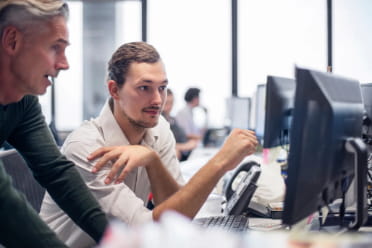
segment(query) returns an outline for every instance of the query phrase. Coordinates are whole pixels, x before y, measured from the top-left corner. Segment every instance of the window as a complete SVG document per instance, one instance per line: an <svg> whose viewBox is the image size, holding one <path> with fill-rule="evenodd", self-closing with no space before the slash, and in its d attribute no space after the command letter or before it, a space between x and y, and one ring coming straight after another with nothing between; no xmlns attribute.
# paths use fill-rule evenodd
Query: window
<svg viewBox="0 0 372 248"><path fill-rule="evenodd" d="M201 89L200 101L208 109L209 125L214 126L219 126L223 125L225 108L225 99L231 96L231 13L230 0L214 1L216 0L189 0L185 1L163 0L148 0L148 42L156 47L162 57L165 64L169 81L169 87L173 90L175 97L175 105L173 111L175 113L185 105L184 94L189 87L197 87Z"/></svg>
<svg viewBox="0 0 372 248"><path fill-rule="evenodd" d="M371 14L372 8L372 2L369 0L357 0L353 1L341 0L336 0L333 5L333 28L334 32L333 47L333 69L334 73L344 76L350 77L358 80L362 83L372 82L372 76L370 67L370 63L372 55L372 50L371 46L372 42L372 35L370 31L372 20Z"/></svg>
<svg viewBox="0 0 372 248"><path fill-rule="evenodd" d="M83 76L82 69L83 65L82 60L82 13L82 3L77 1L68 2L70 10L70 18L68 23L69 33L69 37L71 45L66 49L66 54L70 67L68 71L61 71L55 82L56 123L55 123L58 130L67 130L72 129L80 125L82 121L82 113L83 107L82 103L83 95L82 88ZM46 94L40 97L40 102L48 124L51 120L51 87L49 87Z"/></svg>
<svg viewBox="0 0 372 248"><path fill-rule="evenodd" d="M280 0L282 1L271 0L249 1L242 0L238 2L238 57L239 61L238 74L238 82L239 96L252 96L258 84L266 83L267 75L281 76L283 77L294 78L294 65L309 67L320 70L325 71L327 65L326 20L326 1L322 0L315 0L311 1L303 0Z"/></svg>

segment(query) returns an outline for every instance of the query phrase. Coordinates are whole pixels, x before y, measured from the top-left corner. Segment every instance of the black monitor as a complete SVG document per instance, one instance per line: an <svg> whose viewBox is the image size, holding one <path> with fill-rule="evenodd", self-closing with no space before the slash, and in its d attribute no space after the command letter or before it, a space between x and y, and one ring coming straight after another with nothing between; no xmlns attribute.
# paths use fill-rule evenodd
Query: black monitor
<svg viewBox="0 0 372 248"><path fill-rule="evenodd" d="M297 82L291 134L291 145L288 160L288 174L283 216L283 224L292 225L312 214L322 207L327 206L335 200L343 198L353 177L356 183L357 199L356 219L350 223L349 229L357 229L367 220L366 181L367 156L366 147L361 138L362 119L364 110L360 88L358 81L342 78L329 73L297 68L296 73L296 82Z"/></svg>
<svg viewBox="0 0 372 248"><path fill-rule="evenodd" d="M272 76L268 76L266 86L266 95L265 122L264 135L263 148L271 148L279 146L283 146L289 144L289 132L291 124L293 104L294 100L295 88L295 80L287 78Z"/></svg>

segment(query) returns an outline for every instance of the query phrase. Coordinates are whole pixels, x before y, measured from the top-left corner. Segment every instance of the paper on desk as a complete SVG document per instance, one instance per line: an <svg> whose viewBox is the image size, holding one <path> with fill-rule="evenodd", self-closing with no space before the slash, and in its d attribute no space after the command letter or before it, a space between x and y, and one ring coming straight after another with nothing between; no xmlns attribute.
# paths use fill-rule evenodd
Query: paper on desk
<svg viewBox="0 0 372 248"><path fill-rule="evenodd" d="M261 174L258 180L257 185L257 189L252 199L253 200L262 204L266 205L272 202L282 202L284 199L285 189L285 185L283 177L281 175L281 169L279 165L274 163L268 164L262 163L262 160L259 156L251 155L245 158L240 164L250 161L254 161L261 164ZM203 166L207 163L212 156L204 156L185 161L180 164L182 174L186 182ZM228 173L234 173L232 171Z"/></svg>
<svg viewBox="0 0 372 248"><path fill-rule="evenodd" d="M255 193L252 198L252 200L262 204L267 205L274 202L283 202L285 193L285 183L283 178L281 174L281 169L279 165L274 163L269 164L261 163L261 174L258 180L257 184L257 188Z"/></svg>

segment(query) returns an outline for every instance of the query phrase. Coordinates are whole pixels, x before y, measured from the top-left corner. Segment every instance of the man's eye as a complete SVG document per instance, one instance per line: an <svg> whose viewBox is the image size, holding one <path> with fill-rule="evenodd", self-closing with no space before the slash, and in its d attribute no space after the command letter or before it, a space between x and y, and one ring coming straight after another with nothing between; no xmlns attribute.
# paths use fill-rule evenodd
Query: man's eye
<svg viewBox="0 0 372 248"><path fill-rule="evenodd" d="M161 86L160 89L161 91L165 91L167 87L168 86Z"/></svg>
<svg viewBox="0 0 372 248"><path fill-rule="evenodd" d="M58 45L54 45L53 44L52 49L56 51L60 50L60 46Z"/></svg>
<svg viewBox="0 0 372 248"><path fill-rule="evenodd" d="M148 87L146 86L140 86L139 89L143 91L147 90Z"/></svg>

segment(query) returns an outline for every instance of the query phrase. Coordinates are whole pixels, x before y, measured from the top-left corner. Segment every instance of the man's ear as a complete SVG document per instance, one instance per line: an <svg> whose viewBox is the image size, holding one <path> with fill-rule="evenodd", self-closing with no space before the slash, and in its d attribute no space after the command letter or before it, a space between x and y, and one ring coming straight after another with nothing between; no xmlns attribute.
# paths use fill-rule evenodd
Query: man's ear
<svg viewBox="0 0 372 248"><path fill-rule="evenodd" d="M107 83L108 85L108 89L110 94L112 98L116 100L119 99L119 91L120 89L117 83L113 80L109 80Z"/></svg>
<svg viewBox="0 0 372 248"><path fill-rule="evenodd" d="M4 30L1 39L1 44L5 51L9 53L10 54L14 54L19 48L21 44L22 35L20 32L16 27L12 26L7 26Z"/></svg>

